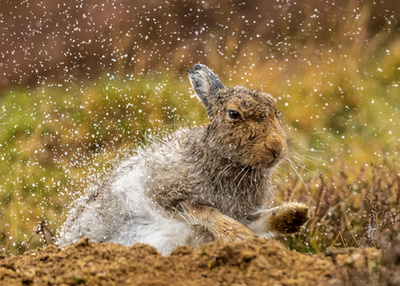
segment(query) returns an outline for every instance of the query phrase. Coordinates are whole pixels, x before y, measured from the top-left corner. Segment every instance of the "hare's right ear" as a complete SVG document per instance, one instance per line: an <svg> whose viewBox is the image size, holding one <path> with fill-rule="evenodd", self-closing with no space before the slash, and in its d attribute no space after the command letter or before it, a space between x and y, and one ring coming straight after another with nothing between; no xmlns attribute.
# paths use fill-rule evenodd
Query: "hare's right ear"
<svg viewBox="0 0 400 286"><path fill-rule="evenodd" d="M196 94L201 100L208 110L210 107L209 102L209 98L214 97L217 93L219 89L225 89L222 83L219 79L217 75L212 72L207 66L200 64L195 64L193 70L188 70L189 75L189 79L194 90Z"/></svg>

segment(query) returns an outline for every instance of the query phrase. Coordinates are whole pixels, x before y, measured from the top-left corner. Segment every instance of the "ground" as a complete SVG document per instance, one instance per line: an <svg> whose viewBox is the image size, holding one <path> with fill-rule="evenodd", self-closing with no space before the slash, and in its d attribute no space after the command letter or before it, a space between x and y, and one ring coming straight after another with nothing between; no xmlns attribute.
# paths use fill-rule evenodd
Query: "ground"
<svg viewBox="0 0 400 286"><path fill-rule="evenodd" d="M374 248L352 248L330 249L326 253L318 255L302 254L288 249L281 243L275 240L255 239L237 244L216 241L195 249L184 246L179 247L169 255L163 256L154 248L147 245L139 244L129 247L108 243L94 243L84 239L78 243L62 248L52 245L20 256L0 257L0 285L114 285L358 285L380 285L381 274L378 270L382 257L382 252Z"/></svg>

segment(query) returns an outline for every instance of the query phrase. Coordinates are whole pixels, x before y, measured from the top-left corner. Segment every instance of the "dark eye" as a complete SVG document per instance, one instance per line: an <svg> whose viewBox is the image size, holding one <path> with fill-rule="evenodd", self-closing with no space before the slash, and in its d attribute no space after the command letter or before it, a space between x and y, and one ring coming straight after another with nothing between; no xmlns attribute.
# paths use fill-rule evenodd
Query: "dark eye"
<svg viewBox="0 0 400 286"><path fill-rule="evenodd" d="M228 110L229 117L232 119L238 120L236 119L241 119L241 116L239 112L235 110Z"/></svg>
<svg viewBox="0 0 400 286"><path fill-rule="evenodd" d="M282 116L281 115L281 111L278 111L277 114L278 117Z"/></svg>

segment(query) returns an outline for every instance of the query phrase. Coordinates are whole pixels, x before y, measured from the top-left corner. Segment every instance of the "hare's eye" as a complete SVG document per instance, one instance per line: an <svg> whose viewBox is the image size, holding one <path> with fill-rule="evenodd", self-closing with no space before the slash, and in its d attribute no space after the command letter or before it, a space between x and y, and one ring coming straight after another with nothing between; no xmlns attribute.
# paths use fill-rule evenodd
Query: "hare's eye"
<svg viewBox="0 0 400 286"><path fill-rule="evenodd" d="M277 114L278 117L282 116L281 115L281 111L278 111Z"/></svg>
<svg viewBox="0 0 400 286"><path fill-rule="evenodd" d="M239 112L235 110L228 110L229 117L232 119L241 119L241 116Z"/></svg>

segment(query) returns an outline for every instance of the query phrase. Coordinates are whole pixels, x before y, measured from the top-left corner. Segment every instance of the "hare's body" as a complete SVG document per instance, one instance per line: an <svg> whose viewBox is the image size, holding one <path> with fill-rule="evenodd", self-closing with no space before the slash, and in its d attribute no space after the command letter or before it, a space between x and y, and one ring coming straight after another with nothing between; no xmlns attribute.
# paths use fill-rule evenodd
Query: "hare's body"
<svg viewBox="0 0 400 286"><path fill-rule="evenodd" d="M208 126L189 129L181 129L165 138L159 140L123 163L97 188L89 192L72 211L60 233L59 244L67 244L86 236L95 241L109 241L129 245L139 242L156 246L162 253L167 253L180 244L197 245L215 239L234 241L257 235L269 236L275 233L293 233L307 220L308 210L304 205L293 203L271 209L268 204L273 193L270 181L271 168L278 163L286 153L286 142L285 135L278 116L276 101L270 95L241 87L225 89L216 76L207 67L197 64L189 76L196 93L207 107L210 122Z"/></svg>

